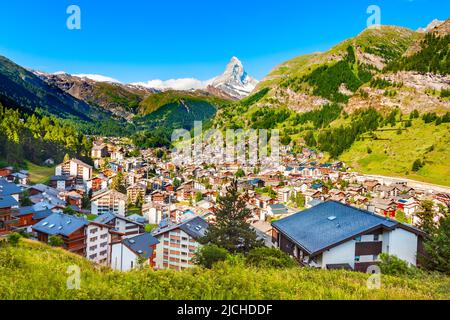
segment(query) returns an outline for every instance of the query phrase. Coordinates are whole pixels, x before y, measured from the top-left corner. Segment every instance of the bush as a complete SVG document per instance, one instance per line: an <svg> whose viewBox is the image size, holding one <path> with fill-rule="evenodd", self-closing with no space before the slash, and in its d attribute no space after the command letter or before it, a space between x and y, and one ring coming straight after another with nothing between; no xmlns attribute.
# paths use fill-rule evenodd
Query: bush
<svg viewBox="0 0 450 320"><path fill-rule="evenodd" d="M64 243L63 239L59 236L54 235L49 237L49 241L48 242L50 246L55 247L61 247Z"/></svg>
<svg viewBox="0 0 450 320"><path fill-rule="evenodd" d="M12 245L13 246L17 246L19 242L21 237L23 237L18 233L14 232L14 233L9 234L7 238L8 239L8 243Z"/></svg>
<svg viewBox="0 0 450 320"><path fill-rule="evenodd" d="M226 249L218 247L217 245L205 245L198 250L194 259L194 263L205 268L210 269L216 263L220 261L225 261L228 256L228 252Z"/></svg>
<svg viewBox="0 0 450 320"><path fill-rule="evenodd" d="M399 276L404 275L408 275L412 276L420 273L420 270L413 266L411 266L405 261L398 258L398 257L383 253L380 256L381 261L380 265L381 273L387 275Z"/></svg>
<svg viewBox="0 0 450 320"><path fill-rule="evenodd" d="M413 163L412 170L413 172L417 172L425 165L424 162L423 162L419 159L418 159Z"/></svg>
<svg viewBox="0 0 450 320"><path fill-rule="evenodd" d="M274 248L262 247L251 250L248 254L246 258L246 263L251 266L265 268L289 268L293 267L298 266L296 262L289 256L280 250Z"/></svg>

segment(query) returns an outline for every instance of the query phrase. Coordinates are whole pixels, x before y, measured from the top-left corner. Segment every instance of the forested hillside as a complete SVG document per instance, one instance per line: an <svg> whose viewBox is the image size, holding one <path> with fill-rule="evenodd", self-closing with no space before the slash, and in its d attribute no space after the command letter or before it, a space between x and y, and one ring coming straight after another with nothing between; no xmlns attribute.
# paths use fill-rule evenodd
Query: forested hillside
<svg viewBox="0 0 450 320"><path fill-rule="evenodd" d="M91 141L83 134L79 132L71 126L63 123L59 120L53 117L45 116L41 117L34 114L30 115L19 111L5 108L0 103L0 159L14 165L23 166L27 160L37 164L42 164L46 159L50 158L61 162L66 153L83 159L88 156L92 145Z"/></svg>

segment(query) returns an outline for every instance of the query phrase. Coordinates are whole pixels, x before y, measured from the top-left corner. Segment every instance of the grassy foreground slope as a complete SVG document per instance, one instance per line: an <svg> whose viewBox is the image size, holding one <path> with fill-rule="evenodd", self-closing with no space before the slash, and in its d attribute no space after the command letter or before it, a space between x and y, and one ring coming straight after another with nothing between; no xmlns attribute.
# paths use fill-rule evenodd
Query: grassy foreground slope
<svg viewBox="0 0 450 320"><path fill-rule="evenodd" d="M54 249L42 244L23 239L17 247L3 246L0 251L0 300L9 299L188 299L450 299L450 278L442 276L428 276L418 279L399 277L383 276L381 290L369 290L365 284L369 275L342 271L329 271L302 269L270 270L249 268L239 265L221 264L211 270L195 269L178 272L169 270L161 271L135 271L127 273L120 273L93 267L88 261L59 249ZM67 268L73 264L81 268L81 290L68 290L66 285L68 276Z"/></svg>

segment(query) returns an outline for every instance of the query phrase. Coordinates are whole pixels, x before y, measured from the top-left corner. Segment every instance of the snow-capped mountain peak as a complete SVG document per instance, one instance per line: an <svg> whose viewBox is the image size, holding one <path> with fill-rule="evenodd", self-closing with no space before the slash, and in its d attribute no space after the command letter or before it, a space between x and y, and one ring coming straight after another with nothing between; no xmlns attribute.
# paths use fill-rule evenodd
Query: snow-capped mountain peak
<svg viewBox="0 0 450 320"><path fill-rule="evenodd" d="M245 70L241 61L237 57L233 56L227 66L224 73L213 80L211 85L215 88L223 91L227 94L233 97L238 99L243 98L249 95L257 85L258 81L249 76Z"/></svg>

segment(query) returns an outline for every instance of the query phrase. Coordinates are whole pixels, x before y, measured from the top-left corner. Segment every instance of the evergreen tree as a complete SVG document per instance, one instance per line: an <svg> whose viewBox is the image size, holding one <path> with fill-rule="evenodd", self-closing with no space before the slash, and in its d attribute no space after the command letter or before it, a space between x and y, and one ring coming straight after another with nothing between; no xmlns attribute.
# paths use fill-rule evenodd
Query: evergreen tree
<svg viewBox="0 0 450 320"><path fill-rule="evenodd" d="M231 253L246 253L255 248L263 245L262 241L257 239L257 234L251 227L247 220L252 217L251 211L247 207L245 199L245 195L239 194L237 180L233 180L227 190L226 195L218 198L218 209L216 215L216 223L210 225L206 234L200 241L203 244L214 244L229 251Z"/></svg>
<svg viewBox="0 0 450 320"><path fill-rule="evenodd" d="M436 224L434 220L433 202L429 200L425 200L421 202L422 211L421 209L421 211L417 213L417 218L418 216L420 222L418 224L419 229L420 229L429 235L433 235L435 233L436 229Z"/></svg>
<svg viewBox="0 0 450 320"><path fill-rule="evenodd" d="M143 197L142 192L139 192L136 198L135 206L138 208L142 208L143 201Z"/></svg>
<svg viewBox="0 0 450 320"><path fill-rule="evenodd" d="M425 255L421 257L422 261L424 265L427 269L442 272L450 275L450 218L447 213L443 218L441 218L439 227L434 235L430 239L426 240L424 244L425 250Z"/></svg>
<svg viewBox="0 0 450 320"><path fill-rule="evenodd" d="M116 176L112 180L110 188L119 192L126 194L127 192L122 172L118 172Z"/></svg>

